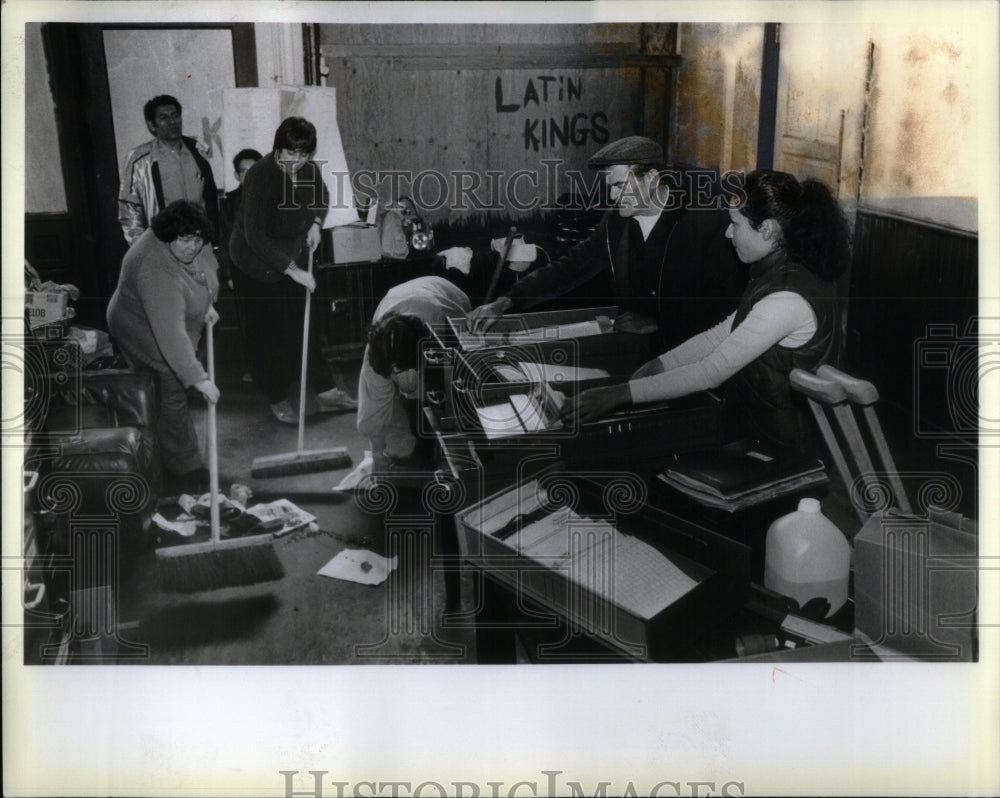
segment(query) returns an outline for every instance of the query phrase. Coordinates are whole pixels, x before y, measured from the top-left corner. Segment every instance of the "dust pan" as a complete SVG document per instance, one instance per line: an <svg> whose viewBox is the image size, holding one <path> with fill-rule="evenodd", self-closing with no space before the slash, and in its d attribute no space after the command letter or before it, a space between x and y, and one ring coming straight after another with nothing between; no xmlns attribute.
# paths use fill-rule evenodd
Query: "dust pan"
<svg viewBox="0 0 1000 798"><path fill-rule="evenodd" d="M306 291L300 376L300 388L298 434L298 447L295 452L272 455L255 458L251 466L251 476L256 478L283 476L346 468L353 464L345 447L317 450L304 450L304 437L306 394L306 384L311 297L308 288ZM307 271L312 272L313 255L310 250Z"/></svg>
<svg viewBox="0 0 1000 798"><path fill-rule="evenodd" d="M175 546L156 550L161 590L186 593L272 581L284 577L284 568L274 548L272 534L250 536L222 541L219 507L218 458L215 402L208 402L208 426L210 493L210 521L211 535L209 541ZM207 353L209 378L214 384L215 378L212 322L207 323Z"/></svg>

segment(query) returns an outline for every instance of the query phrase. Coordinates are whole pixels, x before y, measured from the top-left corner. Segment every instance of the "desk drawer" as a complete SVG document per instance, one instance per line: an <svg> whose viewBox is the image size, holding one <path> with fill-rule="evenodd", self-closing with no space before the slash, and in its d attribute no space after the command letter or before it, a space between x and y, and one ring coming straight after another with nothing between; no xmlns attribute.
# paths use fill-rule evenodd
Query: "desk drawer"
<svg viewBox="0 0 1000 798"><path fill-rule="evenodd" d="M648 534L656 532L647 518L633 527L646 533L641 537L606 508L595 513L595 502L608 501L608 491L596 482L575 480L555 466L508 489L492 495L459 514L456 519L460 553L466 562L485 571L519 596L527 597L564 617L577 632L598 638L618 651L636 659L647 659L666 628L680 628L706 611L716 612L720 608L711 598L717 589L716 570L648 541Z"/></svg>

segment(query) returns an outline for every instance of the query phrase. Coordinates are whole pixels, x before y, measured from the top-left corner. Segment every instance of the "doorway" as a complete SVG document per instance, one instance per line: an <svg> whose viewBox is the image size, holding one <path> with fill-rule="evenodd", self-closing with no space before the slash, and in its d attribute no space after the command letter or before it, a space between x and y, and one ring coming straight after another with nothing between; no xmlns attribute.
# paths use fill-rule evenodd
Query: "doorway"
<svg viewBox="0 0 1000 798"><path fill-rule="evenodd" d="M165 93L175 95L184 105L188 92L194 99L201 88L190 88L185 76L201 72L219 88L257 86L257 59L253 24L157 25L131 25L46 23L41 31L53 97L66 196L69 242L63 276L82 290L76 309L79 322L104 329L105 308L116 286L120 264L127 248L117 217L119 174L124 152L147 139L140 102L134 97ZM185 134L211 139L218 120L212 117L210 100L185 104L197 113L185 116ZM222 85L211 69L221 59L227 63ZM207 38L214 49L206 55L197 49L197 43ZM30 219L26 224L25 243L33 239Z"/></svg>

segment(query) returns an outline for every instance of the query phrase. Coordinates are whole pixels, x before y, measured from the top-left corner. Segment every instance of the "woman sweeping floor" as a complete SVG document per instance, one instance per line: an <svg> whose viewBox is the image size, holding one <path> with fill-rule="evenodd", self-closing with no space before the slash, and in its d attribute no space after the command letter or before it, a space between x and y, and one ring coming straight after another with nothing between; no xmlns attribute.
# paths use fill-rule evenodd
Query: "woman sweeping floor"
<svg viewBox="0 0 1000 798"><path fill-rule="evenodd" d="M212 306L218 292L217 263L211 247L204 246L211 236L212 226L202 207L183 200L172 203L152 219L151 225L128 251L122 263L119 281L106 313L109 329L121 353L133 368L151 370L157 377L160 401L157 434L168 491L196 492L207 488L208 477L188 406L187 388L194 388L209 402L217 402L220 393L195 355L206 320L219 318Z"/></svg>
<svg viewBox="0 0 1000 798"><path fill-rule="evenodd" d="M298 383L299 353L303 336L303 296L311 296L317 284L311 272L304 267L320 242L320 232L328 207L328 194L319 166L312 160L317 144L315 125L300 117L288 117L276 129L272 151L250 168L243 182L243 199L229 242L235 289L245 311L246 333L253 381L265 392L271 412L280 423L297 424L298 418L288 399L289 386ZM355 410L358 403L334 385L332 373L321 353L315 324L309 333L307 378L317 396L319 407L325 411Z"/></svg>

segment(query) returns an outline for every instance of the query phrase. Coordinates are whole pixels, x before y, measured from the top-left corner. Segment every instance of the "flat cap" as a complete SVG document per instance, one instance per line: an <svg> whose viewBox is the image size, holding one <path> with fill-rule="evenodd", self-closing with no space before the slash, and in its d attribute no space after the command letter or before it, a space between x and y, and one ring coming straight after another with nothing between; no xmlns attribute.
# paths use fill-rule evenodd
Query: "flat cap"
<svg viewBox="0 0 1000 798"><path fill-rule="evenodd" d="M591 168L602 168L617 164L657 166L663 166L665 162L662 147L655 141L649 138L641 136L629 136L609 143L592 156L588 163Z"/></svg>

